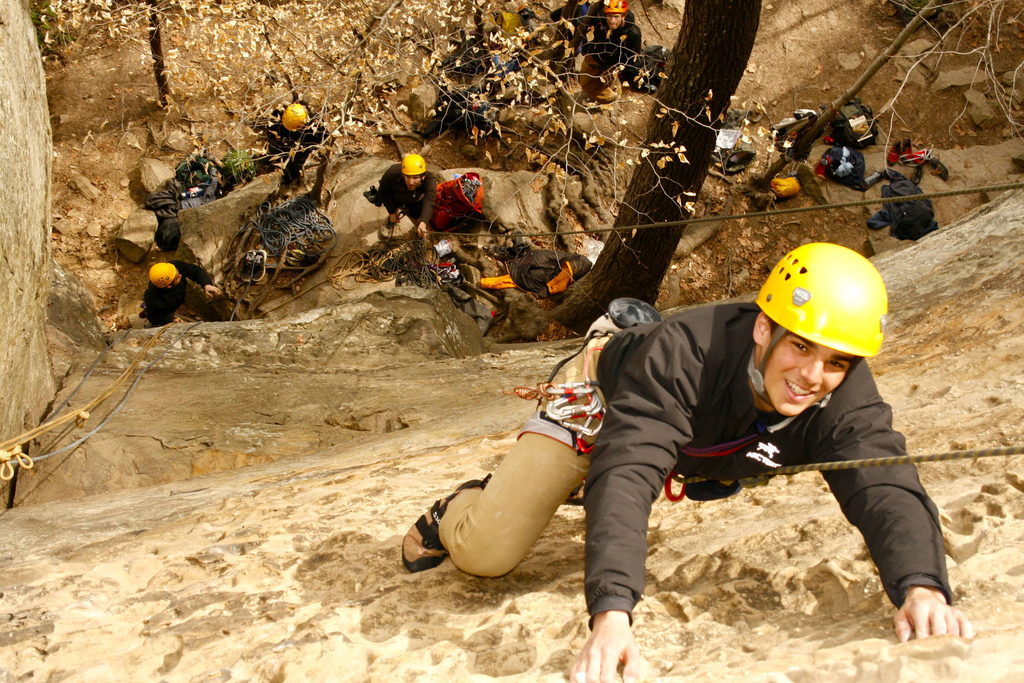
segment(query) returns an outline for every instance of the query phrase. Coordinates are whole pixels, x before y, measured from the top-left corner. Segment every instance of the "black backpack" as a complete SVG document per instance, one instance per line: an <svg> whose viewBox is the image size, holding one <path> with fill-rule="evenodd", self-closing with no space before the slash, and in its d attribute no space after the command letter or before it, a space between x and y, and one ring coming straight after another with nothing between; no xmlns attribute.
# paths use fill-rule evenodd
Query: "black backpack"
<svg viewBox="0 0 1024 683"><path fill-rule="evenodd" d="M655 92L663 80L661 75L666 68L670 53L664 46L658 45L644 46L640 59L640 68L644 77L643 89L649 93Z"/></svg>
<svg viewBox="0 0 1024 683"><path fill-rule="evenodd" d="M834 145L858 148L862 148L874 144L879 131L874 116L873 109L858 99L852 99L839 109L831 124L831 135Z"/></svg>

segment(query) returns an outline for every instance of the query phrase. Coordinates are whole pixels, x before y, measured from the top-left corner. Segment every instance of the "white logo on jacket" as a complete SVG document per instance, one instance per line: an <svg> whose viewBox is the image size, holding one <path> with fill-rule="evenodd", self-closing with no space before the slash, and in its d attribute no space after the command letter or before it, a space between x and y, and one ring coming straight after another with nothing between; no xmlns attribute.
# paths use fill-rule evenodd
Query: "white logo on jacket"
<svg viewBox="0 0 1024 683"><path fill-rule="evenodd" d="M782 465L771 459L781 451L775 444L760 442L755 450L749 451L744 456L755 461L772 468L777 468Z"/></svg>

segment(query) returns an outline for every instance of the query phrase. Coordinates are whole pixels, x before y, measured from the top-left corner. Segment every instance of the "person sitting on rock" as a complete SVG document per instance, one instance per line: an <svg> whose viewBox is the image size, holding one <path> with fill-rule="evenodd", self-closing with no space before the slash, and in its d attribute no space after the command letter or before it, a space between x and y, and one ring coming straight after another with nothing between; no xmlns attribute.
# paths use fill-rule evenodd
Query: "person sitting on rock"
<svg viewBox="0 0 1024 683"><path fill-rule="evenodd" d="M422 237L426 236L433 217L436 192L436 180L427 171L425 159L421 155L413 153L404 156L401 162L390 166L383 174L378 184L377 198L388 212L387 223L380 236L389 238L403 214L408 216L413 223L417 234Z"/></svg>
<svg viewBox="0 0 1024 683"><path fill-rule="evenodd" d="M267 138L267 153L263 158L264 162L274 166L283 165L282 184L287 185L296 183L300 180L303 167L310 155L322 146L328 138L328 132L321 122L319 114L312 113L308 105L302 100L291 104L275 113L272 118L273 122L263 128Z"/></svg>
<svg viewBox="0 0 1024 683"><path fill-rule="evenodd" d="M190 280L201 286L206 294L211 297L222 294L220 289L214 286L211 276L200 266L176 260L154 264L149 271L149 284L144 294L140 317L147 319L149 327L159 327L177 321L175 314L178 308L184 303L186 294L186 280Z"/></svg>
<svg viewBox="0 0 1024 683"><path fill-rule="evenodd" d="M892 427L892 409L880 397L865 358L879 353L888 307L884 282L872 263L856 252L832 243L811 243L792 250L771 270L754 303L727 303L694 308L662 321L654 309L644 316L616 314L614 308L594 326L579 353L562 362L539 391L543 401L493 475L465 483L419 518L403 539L402 562L411 573L436 567L449 553L455 566L472 575L497 578L513 570L526 555L558 508L585 478L586 543L584 589L593 632L572 667L570 681L615 681L620 664L624 680L639 679L640 653L631 628L632 612L644 589L650 508L663 489L669 499L714 500L736 494L745 482L784 466L831 461L858 461L905 454L905 439ZM899 641L941 634L972 637L970 620L953 607L938 510L925 491L912 465L830 470L822 473L846 518L860 530L889 598L898 606L893 623ZM673 477L704 477L676 492Z"/></svg>
<svg viewBox="0 0 1024 683"><path fill-rule="evenodd" d="M642 50L642 35L640 29L628 14L628 0L606 0L602 3L595 3L591 6L589 15L582 20L582 32L593 31L592 38L582 45L583 60L579 80L581 88L586 96L600 104L615 101L619 96L619 80L636 85L639 74L638 64ZM603 12L603 18L598 18L595 12Z"/></svg>

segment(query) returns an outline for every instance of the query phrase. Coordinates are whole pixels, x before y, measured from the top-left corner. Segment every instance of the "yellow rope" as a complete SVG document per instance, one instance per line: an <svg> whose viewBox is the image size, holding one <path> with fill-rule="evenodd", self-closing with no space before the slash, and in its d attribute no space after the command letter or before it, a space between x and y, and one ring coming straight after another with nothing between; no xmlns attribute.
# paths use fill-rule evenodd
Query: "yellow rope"
<svg viewBox="0 0 1024 683"><path fill-rule="evenodd" d="M20 467L27 469L32 469L34 462L22 450L20 446L12 450L6 450L0 449L0 480L9 481L14 477L14 467L10 462L13 458Z"/></svg>
<svg viewBox="0 0 1024 683"><path fill-rule="evenodd" d="M31 441L46 433L72 421L79 427L84 426L94 410L115 392L131 375L169 326L165 326L160 328L146 344L132 362L117 379L94 399L81 408L70 412L0 443L0 480L9 481L13 476L12 459L27 469L32 467L32 460L22 452L22 445ZM23 464L27 460L29 465Z"/></svg>

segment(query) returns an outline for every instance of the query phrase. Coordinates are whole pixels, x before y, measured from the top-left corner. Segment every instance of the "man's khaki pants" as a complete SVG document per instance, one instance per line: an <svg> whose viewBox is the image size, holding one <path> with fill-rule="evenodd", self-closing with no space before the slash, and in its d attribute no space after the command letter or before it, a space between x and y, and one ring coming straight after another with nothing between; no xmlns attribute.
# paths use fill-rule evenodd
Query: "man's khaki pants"
<svg viewBox="0 0 1024 683"><path fill-rule="evenodd" d="M479 576L501 576L512 570L522 560L539 537L557 509L585 477L590 459L556 438L525 430L515 445L506 456L484 489L466 489L450 502L439 526L440 539L456 566L468 573ZM555 379L556 384L596 379L597 360L604 343L612 337L597 337L589 342L586 350L567 364Z"/></svg>
<svg viewBox="0 0 1024 683"><path fill-rule="evenodd" d="M620 95L620 86L619 81L613 69L604 69L592 55L586 55L583 60L579 80L582 91L589 97L600 104L610 103L618 99Z"/></svg>

